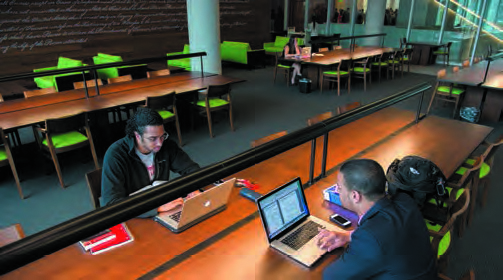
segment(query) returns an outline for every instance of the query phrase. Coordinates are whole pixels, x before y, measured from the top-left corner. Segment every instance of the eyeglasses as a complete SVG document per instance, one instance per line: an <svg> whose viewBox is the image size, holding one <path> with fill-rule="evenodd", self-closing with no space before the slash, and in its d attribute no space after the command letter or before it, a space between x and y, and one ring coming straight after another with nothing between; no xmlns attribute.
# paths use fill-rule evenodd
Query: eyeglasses
<svg viewBox="0 0 503 280"><path fill-rule="evenodd" d="M165 141L168 137L169 136L167 132L164 133L164 134L159 137L152 137L144 138L150 141L151 142L156 142L158 138L159 140L160 138L161 142Z"/></svg>

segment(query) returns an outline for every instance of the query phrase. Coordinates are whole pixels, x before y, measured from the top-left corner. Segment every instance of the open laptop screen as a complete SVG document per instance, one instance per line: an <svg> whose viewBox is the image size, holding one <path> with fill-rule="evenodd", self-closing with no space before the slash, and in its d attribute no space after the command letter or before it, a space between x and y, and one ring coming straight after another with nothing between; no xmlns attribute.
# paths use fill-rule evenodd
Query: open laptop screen
<svg viewBox="0 0 503 280"><path fill-rule="evenodd" d="M290 226L301 219L309 215L309 213L301 185L300 178L296 178L296 179L261 197L258 201L259 211L269 239L271 239L275 237Z"/></svg>

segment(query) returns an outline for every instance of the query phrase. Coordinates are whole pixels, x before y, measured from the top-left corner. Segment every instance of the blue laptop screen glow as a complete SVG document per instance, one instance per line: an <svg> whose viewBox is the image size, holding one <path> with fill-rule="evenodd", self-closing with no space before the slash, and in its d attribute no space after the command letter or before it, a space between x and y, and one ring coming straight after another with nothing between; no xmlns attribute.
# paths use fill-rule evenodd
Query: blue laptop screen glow
<svg viewBox="0 0 503 280"><path fill-rule="evenodd" d="M261 210L268 237L271 239L276 236L291 225L308 215L308 209L302 193L302 187L300 184L300 180L294 180L294 181L271 194L259 201L259 206Z"/></svg>

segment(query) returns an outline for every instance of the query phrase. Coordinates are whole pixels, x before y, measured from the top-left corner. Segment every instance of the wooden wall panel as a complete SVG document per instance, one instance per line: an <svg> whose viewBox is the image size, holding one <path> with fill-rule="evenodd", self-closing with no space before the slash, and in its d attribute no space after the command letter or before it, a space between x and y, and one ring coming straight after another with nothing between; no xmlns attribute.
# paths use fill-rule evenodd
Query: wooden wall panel
<svg viewBox="0 0 503 280"><path fill-rule="evenodd" d="M0 75L8 75L25 72L30 72L35 68L55 66L59 55L82 60L88 63L92 61L92 57L98 52L121 55L126 59L131 59L164 55L168 52L182 51L184 44L188 43L188 30L186 0L161 0L153 1L131 0L9 0L0 2ZM249 42L254 49L262 47L269 37L271 3L267 0L220 0L221 40Z"/></svg>

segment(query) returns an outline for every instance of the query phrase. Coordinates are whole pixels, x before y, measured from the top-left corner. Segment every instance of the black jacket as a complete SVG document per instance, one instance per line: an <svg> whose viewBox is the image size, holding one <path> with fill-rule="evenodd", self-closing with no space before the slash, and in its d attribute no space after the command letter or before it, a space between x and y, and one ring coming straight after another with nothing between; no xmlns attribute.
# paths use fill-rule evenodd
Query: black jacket
<svg viewBox="0 0 503 280"><path fill-rule="evenodd" d="M142 188L151 184L148 172L145 166L135 152L135 143L134 138L126 136L112 144L107 151L105 155L103 164L101 202L102 206L110 205L126 198L132 193ZM163 144L159 152L154 155L155 169L154 181L161 180L168 181L170 176L170 171L185 175L199 169L199 165L191 160L189 156L174 142L167 138Z"/></svg>
<svg viewBox="0 0 503 280"><path fill-rule="evenodd" d="M331 264L324 270L323 279L398 279L402 280L409 279L423 280L436 279L437 275L436 260L429 239L429 234L424 220L413 199L404 193L399 193L392 199L385 197L380 200L361 218L359 226L351 235L351 241L347 249L342 255L340 259Z"/></svg>

